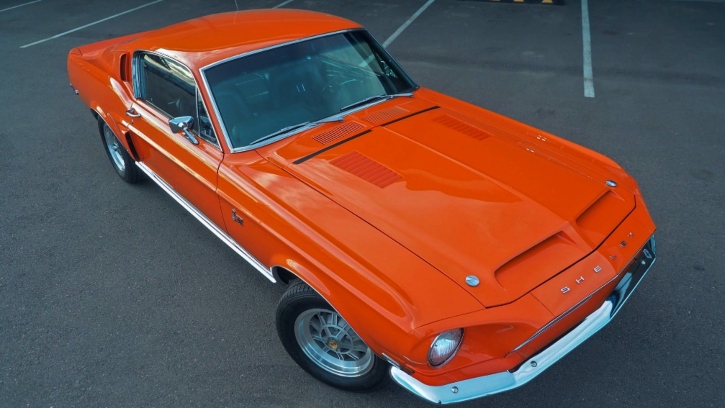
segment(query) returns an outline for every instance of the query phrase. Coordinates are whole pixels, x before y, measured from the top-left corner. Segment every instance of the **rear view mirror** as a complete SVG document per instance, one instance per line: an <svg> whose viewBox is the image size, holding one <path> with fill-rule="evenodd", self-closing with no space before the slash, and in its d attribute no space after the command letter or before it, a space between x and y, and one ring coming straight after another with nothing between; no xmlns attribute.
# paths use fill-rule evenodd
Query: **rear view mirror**
<svg viewBox="0 0 725 408"><path fill-rule="evenodd" d="M190 116L183 116L170 119L168 123L171 131L175 133L183 132L185 136L192 144L196 145L199 143L196 138L189 130L192 126L194 122L194 118Z"/></svg>

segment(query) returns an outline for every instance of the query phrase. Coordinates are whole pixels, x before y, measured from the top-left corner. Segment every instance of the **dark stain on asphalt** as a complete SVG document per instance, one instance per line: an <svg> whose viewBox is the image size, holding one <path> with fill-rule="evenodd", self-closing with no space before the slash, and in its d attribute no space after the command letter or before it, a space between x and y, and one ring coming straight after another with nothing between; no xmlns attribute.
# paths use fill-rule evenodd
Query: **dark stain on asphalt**
<svg viewBox="0 0 725 408"><path fill-rule="evenodd" d="M541 118L550 117L555 117L556 115L556 110L554 109L550 109L538 108L536 111L537 115Z"/></svg>
<svg viewBox="0 0 725 408"><path fill-rule="evenodd" d="M690 172L692 176L700 180L704 181L709 182L713 181L715 176L714 173L708 170L702 169L698 169L700 170L695 170Z"/></svg>

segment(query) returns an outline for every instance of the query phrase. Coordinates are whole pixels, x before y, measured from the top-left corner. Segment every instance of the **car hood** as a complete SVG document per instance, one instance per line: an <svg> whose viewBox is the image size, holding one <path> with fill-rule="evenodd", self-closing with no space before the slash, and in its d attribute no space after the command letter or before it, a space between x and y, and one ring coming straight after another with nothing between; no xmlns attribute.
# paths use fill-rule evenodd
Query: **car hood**
<svg viewBox="0 0 725 408"><path fill-rule="evenodd" d="M560 155L539 148L520 135L502 130L480 118L474 119L424 100L401 103L388 103L372 112L366 111L348 117L344 124L329 124L258 152L269 160L356 215L418 256L465 289L488 307L512 302L591 253L634 207L634 196L626 190L608 187L604 177ZM470 275L480 282L473 287L465 282Z"/></svg>

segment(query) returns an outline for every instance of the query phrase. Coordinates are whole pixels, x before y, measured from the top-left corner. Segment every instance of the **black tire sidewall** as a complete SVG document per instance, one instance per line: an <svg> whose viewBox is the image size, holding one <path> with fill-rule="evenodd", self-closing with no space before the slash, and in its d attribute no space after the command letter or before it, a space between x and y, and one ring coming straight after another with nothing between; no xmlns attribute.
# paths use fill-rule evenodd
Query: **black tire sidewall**
<svg viewBox="0 0 725 408"><path fill-rule="evenodd" d="M136 183L139 179L139 173L135 166L135 161L128 153L123 145L118 138L118 137L103 119L99 117L98 120L98 127L102 144L108 158L112 166L121 179L129 183ZM104 130L106 127L109 129L121 146L120 153L124 163L124 170L121 170L115 163L105 139Z"/></svg>
<svg viewBox="0 0 725 408"><path fill-rule="evenodd" d="M278 334L284 347L292 359L305 371L317 379L329 385L346 391L357 392L371 391L383 385L388 378L388 364L373 354L372 368L365 374L359 377L342 377L329 372L319 366L306 355L299 344L295 335L294 328L297 317L304 311L317 308L324 309L337 313L326 301L310 288L303 284L308 289L291 286L280 301L277 311L277 317L276 322Z"/></svg>

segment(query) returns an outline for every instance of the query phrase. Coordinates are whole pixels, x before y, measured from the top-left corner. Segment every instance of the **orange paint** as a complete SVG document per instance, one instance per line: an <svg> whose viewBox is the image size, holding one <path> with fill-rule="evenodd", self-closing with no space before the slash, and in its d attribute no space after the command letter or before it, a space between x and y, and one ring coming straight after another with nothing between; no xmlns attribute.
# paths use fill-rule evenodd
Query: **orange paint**
<svg viewBox="0 0 725 408"><path fill-rule="evenodd" d="M200 68L229 57L315 35L361 27L354 22L318 13L288 10L269 10L220 14L73 49L68 57L69 78L84 103L103 117L129 151L124 133L128 132L140 159L265 266L284 268L306 281L337 309L376 353L384 353L414 372L413 376L425 384L437 385L512 369L575 325L602 304L632 257L656 230L633 179L611 159L550 134L425 88L418 89L412 98L401 97L349 114L342 123L327 123L254 150L232 154L223 137L218 147L203 140L197 146L168 130L167 118L134 97L127 66L122 65L138 50L156 51L190 68L207 107L213 106L201 79ZM425 362L432 339L442 331L463 327L465 332L463 344L454 359L435 369ZM545 325L585 299L581 306L517 352L511 352ZM476 275L481 283L474 288L464 283L467 275ZM125 111L133 106L142 118L130 118ZM217 136L223 133L217 118L211 117ZM607 179L618 183L616 188L606 186ZM244 224L232 219L232 209Z"/></svg>

